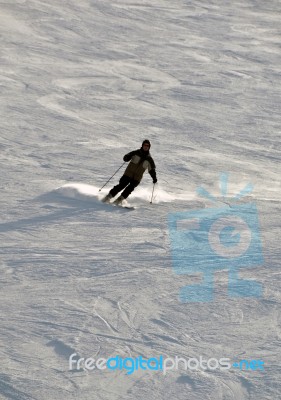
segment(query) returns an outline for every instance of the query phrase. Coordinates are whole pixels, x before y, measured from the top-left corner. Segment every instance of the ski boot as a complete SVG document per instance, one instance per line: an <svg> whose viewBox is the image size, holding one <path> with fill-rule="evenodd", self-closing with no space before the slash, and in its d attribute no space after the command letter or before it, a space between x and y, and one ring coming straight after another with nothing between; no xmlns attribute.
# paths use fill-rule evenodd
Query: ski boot
<svg viewBox="0 0 281 400"><path fill-rule="evenodd" d="M121 195L112 203L115 205L122 205L123 200L125 200L123 196Z"/></svg>
<svg viewBox="0 0 281 400"><path fill-rule="evenodd" d="M112 198L112 196L109 192L104 198L103 197L101 201L105 203L109 203Z"/></svg>

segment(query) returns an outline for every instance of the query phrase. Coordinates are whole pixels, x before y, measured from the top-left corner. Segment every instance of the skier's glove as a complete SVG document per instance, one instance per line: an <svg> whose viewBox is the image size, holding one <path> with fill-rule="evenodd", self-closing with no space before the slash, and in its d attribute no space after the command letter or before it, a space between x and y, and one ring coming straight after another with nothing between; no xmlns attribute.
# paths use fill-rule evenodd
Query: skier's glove
<svg viewBox="0 0 281 400"><path fill-rule="evenodd" d="M153 181L154 184L158 183L157 182L157 178L154 178Z"/></svg>

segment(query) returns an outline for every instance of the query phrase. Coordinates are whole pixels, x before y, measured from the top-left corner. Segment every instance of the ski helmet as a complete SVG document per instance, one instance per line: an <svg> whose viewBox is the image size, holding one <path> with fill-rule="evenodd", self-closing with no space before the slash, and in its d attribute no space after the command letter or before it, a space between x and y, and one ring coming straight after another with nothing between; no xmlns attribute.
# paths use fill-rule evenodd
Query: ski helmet
<svg viewBox="0 0 281 400"><path fill-rule="evenodd" d="M142 149L144 144L148 144L149 146L149 150L151 146L151 145L150 141L146 139L142 142Z"/></svg>

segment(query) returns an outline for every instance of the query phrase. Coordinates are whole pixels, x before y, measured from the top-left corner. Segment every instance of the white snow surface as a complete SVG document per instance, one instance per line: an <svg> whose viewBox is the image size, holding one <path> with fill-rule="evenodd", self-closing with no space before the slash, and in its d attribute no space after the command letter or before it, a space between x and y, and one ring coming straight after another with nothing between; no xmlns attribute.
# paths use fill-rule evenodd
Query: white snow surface
<svg viewBox="0 0 281 400"><path fill-rule="evenodd" d="M116 0L0 0L0 56L1 240L0 276L1 334L0 398L15 400L88 400L171 399L184 400L281 399L280 374L281 305L280 282L280 225L281 39L281 4L279 0L210 0ZM196 194L197 187L201 186L218 197L220 172L229 172L229 197L234 196L250 181L255 187L249 198L257 203L264 259L264 264L241 272L241 277L262 283L264 293L258 298L231 298L227 295L228 269L215 273L215 300L207 303L179 302L179 289L201 279L196 275L177 275L173 269L168 222L169 213L213 207L212 203ZM167 372L139 370L128 376L125 370L70 371L68 360L72 352L86 358L175 356L200 358L263 359L265 366L264 371L228 370L176 370ZM133 211L110 207L98 201L118 180L124 170L120 170L104 189L98 191L122 163L123 155L139 147L146 137L152 142L151 152L157 167L158 182L151 205L152 182L148 174L127 201L137 209Z"/></svg>

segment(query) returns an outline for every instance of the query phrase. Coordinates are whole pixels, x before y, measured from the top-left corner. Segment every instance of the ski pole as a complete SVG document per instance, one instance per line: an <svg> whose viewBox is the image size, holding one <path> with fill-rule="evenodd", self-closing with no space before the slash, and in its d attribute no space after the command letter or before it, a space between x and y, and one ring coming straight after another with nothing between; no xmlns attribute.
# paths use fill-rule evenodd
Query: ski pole
<svg viewBox="0 0 281 400"><path fill-rule="evenodd" d="M153 195L155 186L155 182L153 185L153 188L151 198L150 204L152 204Z"/></svg>
<svg viewBox="0 0 281 400"><path fill-rule="evenodd" d="M107 181L99 190L100 192L103 188L103 186L104 188L107 184L113 177L123 166L125 163L125 161L115 172Z"/></svg>

